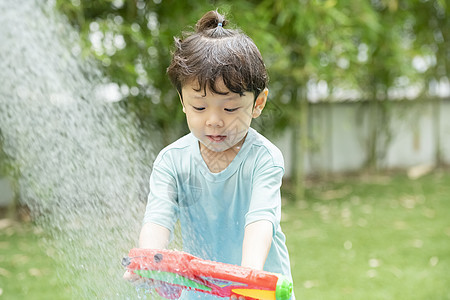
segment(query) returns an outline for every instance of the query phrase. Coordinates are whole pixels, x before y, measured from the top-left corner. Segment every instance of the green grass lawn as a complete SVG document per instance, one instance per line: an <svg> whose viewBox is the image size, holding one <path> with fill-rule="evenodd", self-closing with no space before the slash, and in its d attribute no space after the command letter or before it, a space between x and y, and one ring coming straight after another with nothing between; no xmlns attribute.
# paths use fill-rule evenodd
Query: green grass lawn
<svg viewBox="0 0 450 300"><path fill-rule="evenodd" d="M11 300L20 299L41 300L56 299L60 300L71 299L70 294L70 288L63 286L56 275L53 261L50 257L51 253L50 249L44 250L39 244L39 240L44 235L29 223L21 223L13 222L8 219L0 219L0 299Z"/></svg>
<svg viewBox="0 0 450 300"><path fill-rule="evenodd" d="M306 201L295 203L288 203L284 206L282 227L286 235L291 258L296 296L301 299L450 299L450 174L436 173L414 181L409 180L404 176L382 177L363 179L345 179L332 183L317 185L307 191Z"/></svg>
<svg viewBox="0 0 450 300"><path fill-rule="evenodd" d="M306 200L293 203L289 200L289 185L285 187L283 193L285 200L282 224L287 240L290 253L297 299L409 299L450 299L450 222L448 216L450 212L450 174L435 173L414 181L409 180L404 176L390 176L353 179L345 178L324 183L317 183L308 188ZM39 247L39 239L44 235L28 223L12 223L6 219L0 220L0 299L70 299L70 288L62 285L56 274L49 251Z"/></svg>

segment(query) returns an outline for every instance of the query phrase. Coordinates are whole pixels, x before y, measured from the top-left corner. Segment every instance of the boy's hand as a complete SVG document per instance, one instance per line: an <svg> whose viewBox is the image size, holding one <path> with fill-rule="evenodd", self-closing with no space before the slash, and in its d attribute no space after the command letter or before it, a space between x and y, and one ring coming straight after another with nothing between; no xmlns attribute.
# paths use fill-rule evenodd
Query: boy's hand
<svg viewBox="0 0 450 300"><path fill-rule="evenodd" d="M124 280L129 281L129 282L134 284L135 283L143 278L133 272L129 270L128 270L124 273L123 278Z"/></svg>
<svg viewBox="0 0 450 300"><path fill-rule="evenodd" d="M128 270L123 274L123 279L127 281L136 287L139 288L149 289L154 288L155 285L153 280L148 278L142 277L129 270Z"/></svg>
<svg viewBox="0 0 450 300"><path fill-rule="evenodd" d="M237 297L239 296L233 295L229 298L232 300L245 300L245 297L241 296Z"/></svg>
<svg viewBox="0 0 450 300"><path fill-rule="evenodd" d="M182 288L177 286L163 283L165 282L156 282L149 278L145 278L138 275L129 270L128 270L123 274L123 279L128 281L132 284L139 287L139 286L147 288L152 288L156 290L159 295L165 298L172 299L177 299L181 296Z"/></svg>

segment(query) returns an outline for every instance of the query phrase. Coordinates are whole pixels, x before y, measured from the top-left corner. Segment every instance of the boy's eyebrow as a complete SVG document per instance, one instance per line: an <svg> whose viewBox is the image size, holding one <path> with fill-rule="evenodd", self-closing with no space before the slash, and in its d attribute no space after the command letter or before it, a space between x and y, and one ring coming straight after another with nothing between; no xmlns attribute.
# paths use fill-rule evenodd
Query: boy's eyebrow
<svg viewBox="0 0 450 300"><path fill-rule="evenodd" d="M226 95L227 97L221 100L228 101L234 101L238 100L243 96L246 94L241 95L237 94L236 95L232 94L230 95ZM206 96L204 94L198 95L200 94L194 94L189 96L195 99L205 99ZM223 96L225 95L220 95Z"/></svg>

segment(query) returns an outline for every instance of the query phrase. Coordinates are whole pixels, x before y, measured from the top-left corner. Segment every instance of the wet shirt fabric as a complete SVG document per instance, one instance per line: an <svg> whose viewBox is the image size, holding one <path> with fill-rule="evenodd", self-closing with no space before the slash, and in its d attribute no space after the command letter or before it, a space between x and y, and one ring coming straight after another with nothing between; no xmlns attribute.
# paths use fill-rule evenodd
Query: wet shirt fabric
<svg viewBox="0 0 450 300"><path fill-rule="evenodd" d="M291 278L289 257L285 242L285 236L280 228L281 208L280 186L284 172L284 163L282 155L278 148L255 130L250 128L242 147L227 168L219 173L210 172L200 153L199 142L192 133L185 136L163 149L156 158L150 179L150 191L143 223L151 222L166 227L173 233L175 222L180 221L183 246L183 250L200 258L232 264L240 265L245 226L260 220L269 220L273 225L273 233L272 244L263 270L284 274Z"/></svg>

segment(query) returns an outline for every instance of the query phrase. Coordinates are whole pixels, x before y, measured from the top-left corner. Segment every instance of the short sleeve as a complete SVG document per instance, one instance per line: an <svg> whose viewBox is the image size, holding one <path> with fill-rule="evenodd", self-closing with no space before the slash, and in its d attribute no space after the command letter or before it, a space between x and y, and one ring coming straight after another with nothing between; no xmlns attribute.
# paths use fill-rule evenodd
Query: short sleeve
<svg viewBox="0 0 450 300"><path fill-rule="evenodd" d="M252 191L251 200L248 213L246 215L246 225L261 220L269 220L273 225L273 235L275 235L279 225L281 217L281 196L280 189L284 172L284 168L280 165L274 164L269 160L259 164L261 166L255 170L255 172L252 184Z"/></svg>
<svg viewBox="0 0 450 300"><path fill-rule="evenodd" d="M162 158L156 158L154 166L150 178L150 190L143 223L151 222L167 228L172 232L175 223L177 219L177 213L178 209L177 200L177 186L175 178L170 168L169 164L165 162Z"/></svg>

